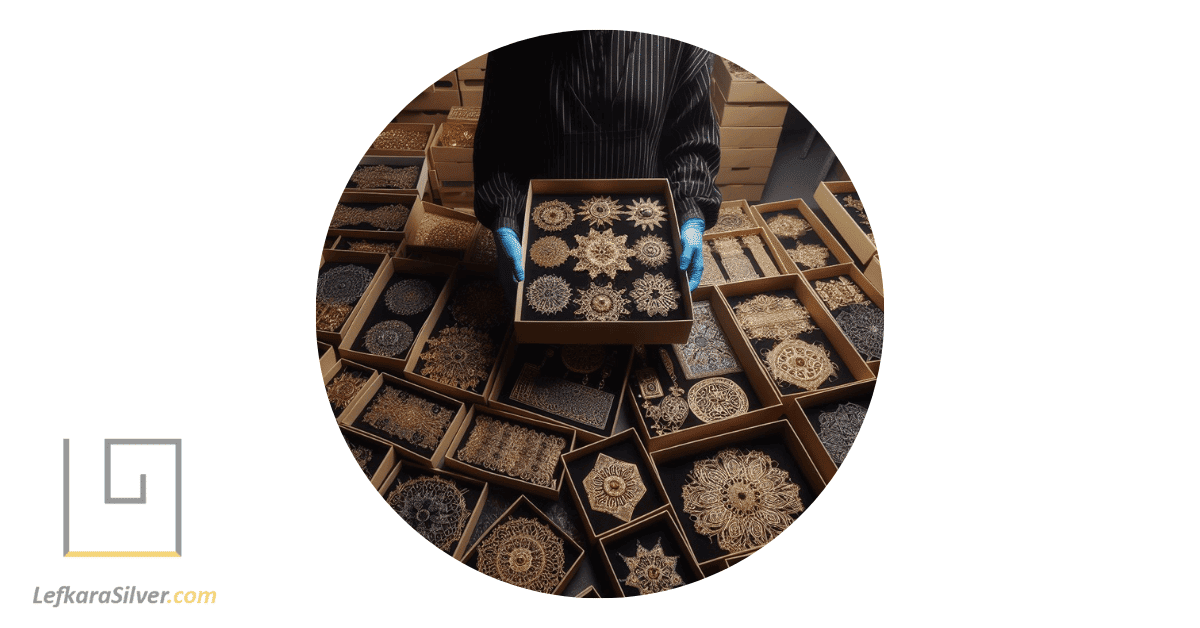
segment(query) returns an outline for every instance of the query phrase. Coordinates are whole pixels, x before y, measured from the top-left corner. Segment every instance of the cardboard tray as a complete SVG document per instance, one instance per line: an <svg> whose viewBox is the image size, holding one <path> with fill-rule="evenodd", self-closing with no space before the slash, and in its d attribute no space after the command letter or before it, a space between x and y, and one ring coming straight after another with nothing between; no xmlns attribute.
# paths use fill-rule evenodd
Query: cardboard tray
<svg viewBox="0 0 1200 628"><path fill-rule="evenodd" d="M340 195L339 204L358 205L390 205L399 204L408 208L411 216L411 211L418 198L415 193L403 194L384 192L362 192L350 190ZM403 238L404 227L397 230L343 228L335 228L331 227L327 233L345 237L395 240L399 240Z"/></svg>
<svg viewBox="0 0 1200 628"><path fill-rule="evenodd" d="M573 502L583 520L586 534L593 543L601 536L632 525L663 507L670 504L653 462L634 429L630 428L616 435L569 452L562 457L566 470L565 483L569 486ZM636 465L645 493L637 502L629 521L623 521L613 514L592 510L583 483L601 453L620 461Z"/></svg>
<svg viewBox="0 0 1200 628"><path fill-rule="evenodd" d="M487 499L489 484L475 479L445 471L405 467L402 463L398 463L389 475L379 490L380 494L386 501L390 493L402 482L415 477L428 476L436 477L451 481L465 488L465 500L470 514L458 541L445 551L455 559L461 561L467 548L468 542L477 524Z"/></svg>
<svg viewBox="0 0 1200 628"><path fill-rule="evenodd" d="M826 280L843 275L848 276L853 283L858 286L868 300L886 314L884 307L884 295L880 292L854 264L841 264L815 269L804 274L805 279L812 285L815 293L815 281ZM866 363L873 373L878 374L880 360L870 360ZM824 307L836 321L837 312L830 309L827 304L822 301Z"/></svg>
<svg viewBox="0 0 1200 628"><path fill-rule="evenodd" d="M574 447L574 430L557 425L478 405L472 405L450 442L444 461L445 468L487 481L493 484L510 488L522 492L554 500L559 498L565 479L565 467L559 458L551 487L543 486L468 463L462 461L457 458L459 448L466 444L470 432L474 429L476 417L481 414L523 426L541 432L559 435L565 439L564 453L570 452Z"/></svg>
<svg viewBox="0 0 1200 628"><path fill-rule="evenodd" d="M869 409L870 400L873 396L876 380L869 380L846 387L824 391L806 397L798 398L785 406L785 417L805 447L819 472L826 483L830 482L836 473L838 468L819 437L817 417L813 409L831 404L847 401L865 401L865 405L868 409L867 418L871 416Z"/></svg>
<svg viewBox="0 0 1200 628"><path fill-rule="evenodd" d="M363 434L392 445L399 455L421 467L428 468L437 468L441 466L450 443L465 418L466 406L462 402L429 390L395 376L381 372L378 377L373 378L350 406L339 417L339 422L350 431ZM422 448L368 424L362 420L362 415L371 405L376 395L385 385L401 389L450 409L454 413L449 422L437 445L432 448Z"/></svg>
<svg viewBox="0 0 1200 628"><path fill-rule="evenodd" d="M640 519L629 526L612 532L602 537L598 543L598 552L601 556L604 567L613 589L621 598L640 595L637 588L623 584L630 574L623 557L635 558L639 545L647 550L652 550L658 542L662 544L663 555L677 557L675 570L683 581L683 586L699 581L705 576L675 514L668 505L657 510L653 515Z"/></svg>
<svg viewBox="0 0 1200 628"><path fill-rule="evenodd" d="M473 234L477 221L473 214L449 208L425 201L417 200L414 205L405 229L406 253L437 253L453 255L460 259L471 244L472 240L470 236L465 239L461 248L433 246L426 243L421 232L421 226L428 216L437 216L443 219L461 222L469 226L470 233Z"/></svg>
<svg viewBox="0 0 1200 628"><path fill-rule="evenodd" d="M430 144L429 153L436 169L441 162L473 163L473 147L444 146L441 142L444 131L449 124L464 125L473 128L477 126L477 120L459 119L449 120L439 125L436 133ZM460 115L465 115L464 111L460 108L455 110Z"/></svg>
<svg viewBox="0 0 1200 628"><path fill-rule="evenodd" d="M812 228L811 235L801 236L800 241L808 242L816 238L828 250L834 259L833 264L851 263L853 259L839 243L837 239L817 216L803 199L794 199L752 206L756 219L768 234L767 240L775 251L779 260L783 263L787 273L794 274L805 274L815 269L802 269L788 254L788 247L767 228L767 221L772 218L771 214L782 211L796 211ZM797 246L797 241L789 238L788 243L793 247Z"/></svg>
<svg viewBox="0 0 1200 628"><path fill-rule="evenodd" d="M389 257L381 253L373 253L354 251L326 250L322 252L320 269L324 269L326 265L339 264L355 264L374 269L374 275L364 295L377 283L383 267ZM337 331L316 330L317 339L335 346L340 345L345 331L356 319L362 309L363 298L360 296L356 302L345 320ZM314 329L316 324L316 314L314 308ZM315 280L314 282L314 301L315 299Z"/></svg>
<svg viewBox="0 0 1200 628"><path fill-rule="evenodd" d="M374 148L374 141L365 154L371 156L406 156L421 157L426 155L431 142L435 127L432 123L390 123L385 126L385 131L396 130L426 131L426 140L422 148L413 150L397 149L388 149Z"/></svg>
<svg viewBox="0 0 1200 628"><path fill-rule="evenodd" d="M412 188L369 188L355 187L348 175L345 192L366 192L393 195L413 195L419 198L424 196L427 190L429 175L429 164L425 156L422 154L418 156L395 156L365 155L359 162L359 166L385 165L397 167L419 166L418 176Z"/></svg>
<svg viewBox="0 0 1200 628"><path fill-rule="evenodd" d="M859 262L867 265L877 250L875 244L869 239L855 218L851 216L839 199L839 195L856 192L854 185L851 181L841 181L837 182L821 182L814 194L814 199L830 222L845 241Z"/></svg>
<svg viewBox="0 0 1200 628"><path fill-rule="evenodd" d="M349 450L349 444L353 443L368 448L372 453L372 459L368 462L364 471L368 479L376 490L382 487L398 462L393 448L388 444L365 435L350 431L342 427L340 430Z"/></svg>
<svg viewBox="0 0 1200 628"><path fill-rule="evenodd" d="M579 569L585 554L584 549L579 545L556 524L531 502L525 496L521 496L482 534L479 541L472 545L462 560L463 563L477 569L478 550L483 542L493 530L511 517L532 517L539 520L550 528L557 536L563 540L565 559L563 580L550 593L558 596L566 588Z"/></svg>

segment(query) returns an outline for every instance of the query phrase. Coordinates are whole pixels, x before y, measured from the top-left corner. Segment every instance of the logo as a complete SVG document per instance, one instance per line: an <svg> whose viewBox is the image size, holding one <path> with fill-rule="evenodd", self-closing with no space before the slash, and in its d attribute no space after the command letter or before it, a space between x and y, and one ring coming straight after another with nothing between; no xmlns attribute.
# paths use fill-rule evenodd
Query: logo
<svg viewBox="0 0 1200 628"><path fill-rule="evenodd" d="M182 548L181 439L105 439L103 443L103 475L100 474L99 448L81 448L76 454L76 465L72 469L70 439L63 439L63 552L65 557L180 557Z"/></svg>

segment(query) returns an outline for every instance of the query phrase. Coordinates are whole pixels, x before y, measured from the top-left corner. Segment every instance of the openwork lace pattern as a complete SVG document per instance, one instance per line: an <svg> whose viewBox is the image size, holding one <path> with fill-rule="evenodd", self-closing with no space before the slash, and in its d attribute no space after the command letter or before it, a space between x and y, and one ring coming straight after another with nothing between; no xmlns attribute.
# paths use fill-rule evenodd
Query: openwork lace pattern
<svg viewBox="0 0 1200 628"><path fill-rule="evenodd" d="M726 238L719 238L712 240L714 248L721 259L721 263L730 282L742 281L756 278L760 276L749 259L745 254L739 241L735 236Z"/></svg>
<svg viewBox="0 0 1200 628"><path fill-rule="evenodd" d="M811 269L825 267L830 253L826 247L815 244L800 243L793 249L787 249L787 254L792 260L805 269Z"/></svg>
<svg viewBox="0 0 1200 628"><path fill-rule="evenodd" d="M495 358L495 348L487 334L468 327L450 326L441 330L437 337L429 339L420 357L424 362L420 374L440 383L456 388L471 389L487 378Z"/></svg>
<svg viewBox="0 0 1200 628"><path fill-rule="evenodd" d="M592 280L602 274L615 279L618 272L632 270L627 260L636 255L636 251L626 247L627 235L615 235L611 229L598 232L594 229L589 229L589 235L575 235L577 246L569 254L579 260L574 270L587 272Z"/></svg>
<svg viewBox="0 0 1200 628"><path fill-rule="evenodd" d="M686 379L696 379L739 372L743 371L732 348L729 344L714 315L710 301L693 302L693 314L694 322L686 344L672 345Z"/></svg>
<svg viewBox="0 0 1200 628"><path fill-rule="evenodd" d="M567 444L563 437L542 432L516 424L481 415L475 418L474 425L465 445L459 449L457 456L460 461L538 485L553 488L555 483L554 474L559 458Z"/></svg>
<svg viewBox="0 0 1200 628"><path fill-rule="evenodd" d="M744 451L737 449L724 449L711 458L698 460L694 465L682 490L684 511L690 515L697 533L715 539L720 548L729 552L745 551L765 545L786 529L804 508L799 492L799 486L793 483L788 473L769 456L760 451Z"/></svg>
<svg viewBox="0 0 1200 628"><path fill-rule="evenodd" d="M647 235L638 239L634 244L635 258L649 268L657 268L668 261L672 252L671 246L661 238L655 235Z"/></svg>
<svg viewBox="0 0 1200 628"><path fill-rule="evenodd" d="M622 205L610 197L606 196L595 196L584 201L579 209L578 216L594 227L604 227L611 226L615 221L619 221L624 213Z"/></svg>
<svg viewBox="0 0 1200 628"><path fill-rule="evenodd" d="M832 280L815 282L814 288L818 295L832 311L851 304L868 302L867 298L858 286L846 276L840 276Z"/></svg>
<svg viewBox="0 0 1200 628"><path fill-rule="evenodd" d="M707 233L720 233L742 229L752 228L754 226L753 222L745 213L740 205L720 206L718 214L718 219L714 226Z"/></svg>
<svg viewBox="0 0 1200 628"><path fill-rule="evenodd" d="M319 301L327 303L354 304L367 289L374 275L373 271L363 266L352 264L346 264L327 269L319 274L317 285L316 297Z"/></svg>
<svg viewBox="0 0 1200 628"><path fill-rule="evenodd" d="M532 219L537 226L546 232L556 232L567 228L574 220L574 212L571 206L563 201L555 200L550 200L541 203L533 208Z"/></svg>
<svg viewBox="0 0 1200 628"><path fill-rule="evenodd" d="M762 272L763 276L768 277L780 275L773 260L766 250L762 239L757 235L749 235L742 237L742 241L746 248L750 250L752 256Z"/></svg>
<svg viewBox="0 0 1200 628"><path fill-rule="evenodd" d="M359 166L352 175L351 180L358 188L379 189L414 189L420 170L419 166L410 166L398 167L386 165Z"/></svg>
<svg viewBox="0 0 1200 628"><path fill-rule="evenodd" d="M734 311L739 323L750 339L770 339L783 340L795 337L796 335L817 329L813 324L807 311L796 299L765 294L760 294L735 306Z"/></svg>
<svg viewBox="0 0 1200 628"><path fill-rule="evenodd" d="M420 476L406 481L395 488L387 497L388 502L404 521L431 543L443 551L449 551L461 537L469 517L465 496L465 489L461 489L452 481L434 476Z"/></svg>
<svg viewBox="0 0 1200 628"><path fill-rule="evenodd" d="M646 595L672 589L685 584L676 570L679 556L666 556L663 550L660 538L653 548L648 550L638 541L635 556L631 557L620 555L630 573L624 581L624 585L637 589L640 595Z"/></svg>
<svg viewBox="0 0 1200 628"><path fill-rule="evenodd" d="M703 272L700 284L702 286L712 286L724 284L726 279L724 274L714 258L711 244L704 241L702 251L704 263Z"/></svg>
<svg viewBox="0 0 1200 628"><path fill-rule="evenodd" d="M326 385L327 396L334 409L338 411L345 409L367 382L368 376L359 372L346 370L339 373L330 380Z"/></svg>
<svg viewBox="0 0 1200 628"><path fill-rule="evenodd" d="M633 222L635 228L652 231L660 226L667 218L665 208L658 201L648 198L634 200L632 205L628 205L629 211L627 220Z"/></svg>
<svg viewBox="0 0 1200 628"><path fill-rule="evenodd" d="M477 566L480 572L507 583L543 593L551 593L566 578L564 544L562 539L547 525L535 519L518 517L497 525L480 543Z"/></svg>
<svg viewBox="0 0 1200 628"><path fill-rule="evenodd" d="M867 360L877 360L881 358L884 330L884 315L883 311L871 304L853 304L844 307L835 319L837 323L863 358Z"/></svg>
<svg viewBox="0 0 1200 628"><path fill-rule="evenodd" d="M568 306L571 295L571 288L567 281L561 277L554 275L543 275L529 284L525 291L525 296L531 307L539 313L548 315L560 312Z"/></svg>
<svg viewBox="0 0 1200 628"><path fill-rule="evenodd" d="M583 479L583 488L592 510L609 514L625 522L629 522L637 505L647 491L636 465L616 459L602 453L598 457L593 467Z"/></svg>
<svg viewBox="0 0 1200 628"><path fill-rule="evenodd" d="M433 287L427 280L413 278L400 280L387 289L385 296L385 304L388 310L396 315L405 316L414 315L427 310L432 306L435 298Z"/></svg>
<svg viewBox="0 0 1200 628"><path fill-rule="evenodd" d="M616 396L608 392L563 379L548 379L539 377L540 370L537 365L525 364L509 396L513 400L558 417L602 430L607 423Z"/></svg>
<svg viewBox="0 0 1200 628"><path fill-rule="evenodd" d="M666 316L671 311L678 308L678 301L681 295L673 281L667 278L662 273L648 274L633 280L633 286L628 295L634 300L637 310L643 312L652 317L658 315Z"/></svg>
<svg viewBox="0 0 1200 628"><path fill-rule="evenodd" d="M799 217L788 214L777 214L766 222L768 228L776 237L785 238L796 239L802 236L813 227L805 220Z"/></svg>
<svg viewBox="0 0 1200 628"><path fill-rule="evenodd" d="M424 150L429 138L429 130L425 129L420 130L400 128L384 129L379 135L372 145L372 149L385 150L403 150L420 151Z"/></svg>
<svg viewBox="0 0 1200 628"><path fill-rule="evenodd" d="M570 247L565 241L556 236L546 236L535 241L529 250L529 258L538 265L545 268L553 268L562 264L570 255Z"/></svg>
<svg viewBox="0 0 1200 628"><path fill-rule="evenodd" d="M776 380L810 391L815 390L831 377L835 376L836 366L830 359L828 352L824 347L799 340L787 340L778 344L767 353L765 357L768 369Z"/></svg>
<svg viewBox="0 0 1200 628"><path fill-rule="evenodd" d="M392 357L403 355L411 346L415 336L411 327L406 322L395 320L386 320L376 324L367 331L364 337L364 345L368 352L385 357Z"/></svg>
<svg viewBox="0 0 1200 628"><path fill-rule="evenodd" d="M474 223L469 220L462 220L445 217L440 215L427 213L420 222L414 243L423 246L450 249L464 250L469 246L474 229Z"/></svg>
<svg viewBox="0 0 1200 628"><path fill-rule="evenodd" d="M375 397L362 416L363 422L396 438L427 450L435 450L444 435L455 414L454 410L396 387L385 385Z"/></svg>
<svg viewBox="0 0 1200 628"><path fill-rule="evenodd" d="M818 436L835 464L840 467L849 451L861 427L867 412L867 408L854 403L844 403L838 405L834 411L820 413L817 418L820 426Z"/></svg>
<svg viewBox="0 0 1200 628"><path fill-rule="evenodd" d="M323 331L334 332L338 331L348 317L353 308L352 304L340 303L324 303L318 300L316 303L316 329Z"/></svg>
<svg viewBox="0 0 1200 628"><path fill-rule="evenodd" d="M351 225L367 224L380 230L397 231L403 227L410 213L410 209L400 204L381 206L371 210L338 203L329 227L334 228L339 228Z"/></svg>
<svg viewBox="0 0 1200 628"><path fill-rule="evenodd" d="M697 418L706 423L715 422L745 413L749 409L748 398L741 386L729 379L722 377L710 377L692 386L688 393L688 407Z"/></svg>
<svg viewBox="0 0 1200 628"><path fill-rule="evenodd" d="M629 300L624 297L625 289L615 289L611 284L607 285L593 284L586 289L576 289L579 293L574 302L579 306L575 313L590 321L617 321L622 316L630 314L627 308Z"/></svg>

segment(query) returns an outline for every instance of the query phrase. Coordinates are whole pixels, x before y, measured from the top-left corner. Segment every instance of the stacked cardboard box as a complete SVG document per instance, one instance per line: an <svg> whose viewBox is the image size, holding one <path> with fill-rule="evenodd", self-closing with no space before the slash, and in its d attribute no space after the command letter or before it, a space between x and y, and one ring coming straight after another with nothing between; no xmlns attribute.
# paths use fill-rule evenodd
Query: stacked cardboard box
<svg viewBox="0 0 1200 628"><path fill-rule="evenodd" d="M434 193L441 204L451 208L472 209L474 196L473 181L473 145L474 133L480 111L478 107L455 107L449 113L446 121L440 125L429 149Z"/></svg>
<svg viewBox="0 0 1200 628"><path fill-rule="evenodd" d="M720 127L722 153L720 169L715 180L725 199L742 199L752 202L760 200L774 160L788 103L779 93L753 75L725 59L718 57L715 61L712 80L711 97Z"/></svg>
<svg viewBox="0 0 1200 628"><path fill-rule="evenodd" d="M457 72L451 72L437 81L428 88L419 94L394 118L393 123L431 123L435 124L445 121L451 108L462 105Z"/></svg>
<svg viewBox="0 0 1200 628"><path fill-rule="evenodd" d="M485 76L487 55L485 54L462 65L456 71L458 82L458 88L460 92L461 104L468 107L479 107L482 102L483 81Z"/></svg>

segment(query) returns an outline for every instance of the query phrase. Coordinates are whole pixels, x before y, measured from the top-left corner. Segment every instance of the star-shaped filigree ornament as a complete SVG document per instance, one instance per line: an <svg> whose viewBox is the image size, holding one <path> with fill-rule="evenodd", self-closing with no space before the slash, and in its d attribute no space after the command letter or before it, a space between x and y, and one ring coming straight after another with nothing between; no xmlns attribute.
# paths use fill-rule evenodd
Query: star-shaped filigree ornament
<svg viewBox="0 0 1200 628"><path fill-rule="evenodd" d="M599 285L593 284L586 289L577 289L580 294L574 299L579 308L575 313L584 316L587 321L618 321L621 316L630 314L627 308L629 300L622 296L626 291L625 289L615 290L612 285Z"/></svg>
<svg viewBox="0 0 1200 628"><path fill-rule="evenodd" d="M603 274L615 280L618 272L632 270L627 258L635 256L637 252L625 246L628 236L624 235L617 236L611 229L598 232L590 228L587 236L575 235L578 247L570 251L570 255L580 260L573 270L588 272L592 280Z"/></svg>
<svg viewBox="0 0 1200 628"><path fill-rule="evenodd" d="M633 280L633 286L628 295L635 300L637 311L645 312L648 316L665 315L678 307L678 300L681 296L673 281L667 278L661 273L647 274L640 278Z"/></svg>
<svg viewBox="0 0 1200 628"><path fill-rule="evenodd" d="M579 209L578 216L594 227L604 227L611 226L614 221L619 221L621 216L626 213L622 210L623 206L609 196L596 196L585 200Z"/></svg>
<svg viewBox="0 0 1200 628"><path fill-rule="evenodd" d="M626 522L630 521L637 504L646 493L646 487L642 481L636 465L618 460L601 453L592 468L582 481L591 509L606 513Z"/></svg>
<svg viewBox="0 0 1200 628"><path fill-rule="evenodd" d="M652 549L646 550L638 541L635 557L628 557L620 554L630 572L623 584L635 588L643 595L665 591L683 585L683 581L676 571L679 556L667 556L663 553L661 538Z"/></svg>
<svg viewBox="0 0 1200 628"><path fill-rule="evenodd" d="M626 206L630 209L627 220L633 222L635 227L652 231L660 226L667 218L664 207L655 200L648 198L634 200L633 204Z"/></svg>

